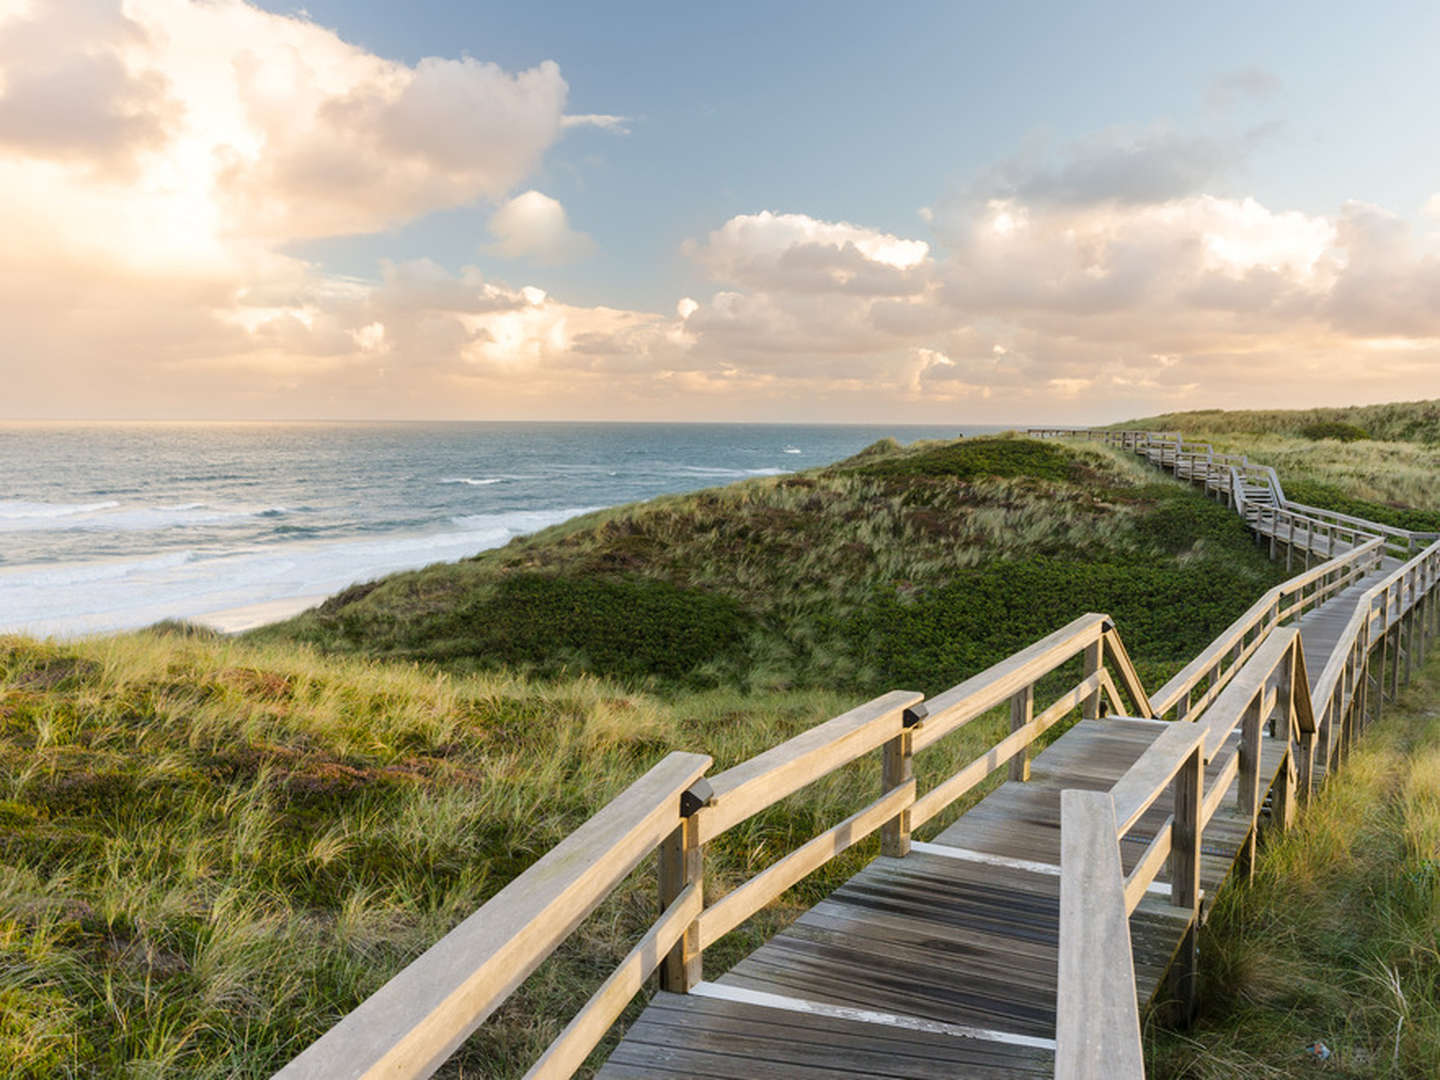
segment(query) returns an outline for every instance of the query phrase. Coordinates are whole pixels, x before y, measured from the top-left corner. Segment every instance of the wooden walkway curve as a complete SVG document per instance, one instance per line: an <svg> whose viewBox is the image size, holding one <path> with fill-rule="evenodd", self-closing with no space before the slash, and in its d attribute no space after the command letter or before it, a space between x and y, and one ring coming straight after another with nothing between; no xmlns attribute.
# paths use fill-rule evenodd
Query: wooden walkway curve
<svg viewBox="0 0 1440 1080"><path fill-rule="evenodd" d="M1208 899L1249 863L1258 830L1288 825L1300 804L1399 688L1440 627L1440 543L1428 537L1289 502L1273 471L1160 432L1033 430L1032 436L1098 439L1137 453L1230 504L1296 575L1268 592L1168 683L1151 695L1138 681L1116 627L1106 615L1088 615L935 698L894 691L712 777L704 755L674 753L283 1069L280 1077L427 1077L630 871L657 850L661 917L527 1076L570 1077L654 971L662 987L599 1069L602 1080L825 1078L1143 1077L1139 1022L1146 1008L1191 1009L1197 951ZM703 896L704 844L823 775L878 750L882 759L880 796L723 897ZM701 952L835 854L879 830L882 855L713 982L701 979ZM920 793L911 770L915 755L994 709L1008 710L1011 732L963 770ZM999 769L1006 779L927 843L910 835ZM1080 681L1045 703L1040 692L1078 662ZM1039 753L1032 750L1042 732L1079 712L1081 718Z"/></svg>

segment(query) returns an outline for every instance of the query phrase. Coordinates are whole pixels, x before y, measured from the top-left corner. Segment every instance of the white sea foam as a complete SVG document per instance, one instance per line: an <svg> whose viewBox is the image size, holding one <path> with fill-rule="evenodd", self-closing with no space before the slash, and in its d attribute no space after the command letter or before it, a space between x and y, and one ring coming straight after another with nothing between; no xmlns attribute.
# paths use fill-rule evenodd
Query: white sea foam
<svg viewBox="0 0 1440 1080"><path fill-rule="evenodd" d="M464 477L455 477L443 478L437 481L441 484L452 485L458 484L472 486L487 486L502 483L510 477L491 477L476 478Z"/></svg>
<svg viewBox="0 0 1440 1080"><path fill-rule="evenodd" d="M214 555L183 551L141 558L82 563L24 566L0 571L0 630L67 636L140 627L165 618L201 618L209 613L293 598L332 594L351 584L402 570L461 558L504 543L514 537L592 510L592 507L472 515L454 520L458 527L447 531L359 540L299 542L250 547Z"/></svg>
<svg viewBox="0 0 1440 1080"><path fill-rule="evenodd" d="M791 471L780 467L771 467L740 469L734 468L697 466L679 466L676 471L680 475L698 477L709 477L734 479L747 477L783 475Z"/></svg>
<svg viewBox="0 0 1440 1080"><path fill-rule="evenodd" d="M237 507L216 507L203 503L188 503L172 505L130 506L112 500L89 504L54 504L19 502L0 502L0 532L147 531L218 523L255 516L276 517L290 512L284 507L253 508Z"/></svg>
<svg viewBox="0 0 1440 1080"><path fill-rule="evenodd" d="M0 500L0 522L58 519L80 514L89 514L118 507L120 502L112 500L82 504L54 504L15 500Z"/></svg>

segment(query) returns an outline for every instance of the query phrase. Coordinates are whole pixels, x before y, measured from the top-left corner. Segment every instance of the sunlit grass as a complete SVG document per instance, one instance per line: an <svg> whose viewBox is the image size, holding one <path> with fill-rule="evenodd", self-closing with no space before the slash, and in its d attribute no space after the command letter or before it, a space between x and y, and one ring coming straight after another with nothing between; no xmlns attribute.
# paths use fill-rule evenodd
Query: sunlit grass
<svg viewBox="0 0 1440 1080"><path fill-rule="evenodd" d="M1246 1078L1333 1075L1371 1080L1440 1076L1440 661L1432 661L1382 721L1363 734L1347 764L1303 811L1295 828L1263 845L1253 883L1223 890L1202 943L1202 1016L1193 1031L1151 1033L1151 1075L1161 1078ZM1314 1043L1323 1043L1333 1055L1323 1066L1306 1053Z"/></svg>

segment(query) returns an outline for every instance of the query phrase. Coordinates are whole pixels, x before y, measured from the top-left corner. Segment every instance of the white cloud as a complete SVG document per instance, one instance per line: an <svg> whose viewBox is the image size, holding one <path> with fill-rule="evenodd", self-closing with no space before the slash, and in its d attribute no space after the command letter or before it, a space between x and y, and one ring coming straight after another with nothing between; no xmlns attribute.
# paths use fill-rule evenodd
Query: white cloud
<svg viewBox="0 0 1440 1080"><path fill-rule="evenodd" d="M501 206L489 220L489 228L497 241L486 247L487 252L507 257L525 257L546 265L569 263L593 253L594 245L590 235L571 229L565 209L560 202L538 191L532 190L515 197Z"/></svg>
<svg viewBox="0 0 1440 1080"><path fill-rule="evenodd" d="M633 121L631 117L605 114L576 114L562 116L562 126L566 129L581 127L592 127L620 135L630 135L630 125Z"/></svg>
<svg viewBox="0 0 1440 1080"><path fill-rule="evenodd" d="M801 214L776 214L765 210L757 214L737 215L709 234L704 243L688 242L684 249L720 281L753 287L798 292L847 292L878 295L903 295L922 288L930 265L929 244L842 222L827 222Z"/></svg>

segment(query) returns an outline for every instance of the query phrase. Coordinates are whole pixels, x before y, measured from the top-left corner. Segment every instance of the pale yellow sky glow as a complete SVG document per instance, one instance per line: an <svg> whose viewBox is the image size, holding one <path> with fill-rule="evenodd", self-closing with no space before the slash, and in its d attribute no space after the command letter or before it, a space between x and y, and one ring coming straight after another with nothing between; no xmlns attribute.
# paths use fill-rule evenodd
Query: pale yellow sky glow
<svg viewBox="0 0 1440 1080"><path fill-rule="evenodd" d="M116 5L0 1L0 300L0 417L525 418L1087 422L1195 405L1321 404L1440 396L1440 193L1429 200L1430 230L1358 199L1322 216L1265 204L1251 196L1176 189L1145 196L1028 184L993 194L938 178L910 236L791 209L744 207L699 229L673 256L704 279L651 311L571 302L547 280L547 269L606 254L591 229L541 187L547 156L567 131L597 127L622 142L645 118L565 112L571 88L555 62L510 71L480 59L387 60L302 17L280 17L235 0L132 0ZM472 249L516 262L504 279L423 256L384 261L363 281L293 253L302 242L371 235L461 207L483 207L489 227Z"/></svg>

